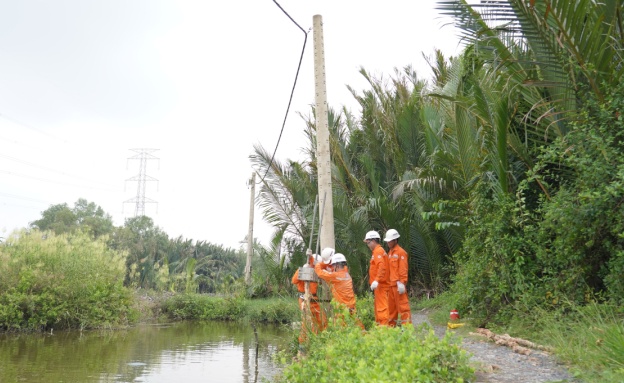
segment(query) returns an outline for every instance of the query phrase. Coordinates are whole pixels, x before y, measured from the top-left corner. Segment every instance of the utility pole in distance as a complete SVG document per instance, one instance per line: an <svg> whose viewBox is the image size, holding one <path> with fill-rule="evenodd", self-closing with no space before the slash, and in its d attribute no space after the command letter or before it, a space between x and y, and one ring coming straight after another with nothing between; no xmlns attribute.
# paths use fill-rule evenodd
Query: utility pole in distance
<svg viewBox="0 0 624 383"><path fill-rule="evenodd" d="M250 183L251 187L250 206L249 222L248 235L248 239L247 256L245 270L245 282L247 286L251 285L251 263L253 252L253 227L254 219L255 197L255 172L253 172L251 178Z"/></svg>
<svg viewBox="0 0 624 383"><path fill-rule="evenodd" d="M319 217L322 217L320 237L321 249L328 247L335 248L334 223L332 189L331 162L329 136L325 68L324 44L321 15L313 15L314 60L315 86L316 119L317 141L317 162L319 206L324 207Z"/></svg>

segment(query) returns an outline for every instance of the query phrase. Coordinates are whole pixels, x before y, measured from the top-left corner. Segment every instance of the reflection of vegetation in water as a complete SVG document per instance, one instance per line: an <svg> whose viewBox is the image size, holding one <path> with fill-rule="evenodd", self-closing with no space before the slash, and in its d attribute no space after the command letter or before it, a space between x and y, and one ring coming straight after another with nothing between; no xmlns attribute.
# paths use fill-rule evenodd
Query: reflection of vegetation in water
<svg viewBox="0 0 624 383"><path fill-rule="evenodd" d="M164 326L144 326L122 331L74 332L62 332L40 335L0 335L0 381L26 381L30 382L69 381L83 382L115 380L132 381L156 365L162 365L165 352L177 361L183 359L193 353L218 354L221 347L240 347L243 351L242 359L239 363L241 375L245 372L253 381L255 365L256 340L251 326L234 323L210 322L205 323L191 322L185 322ZM272 369L271 353L284 342L287 337L282 336L282 331L274 326L257 326L258 340L258 352L260 368ZM264 371L263 375L272 375L271 371ZM184 372L180 371L180 379L184 378Z"/></svg>

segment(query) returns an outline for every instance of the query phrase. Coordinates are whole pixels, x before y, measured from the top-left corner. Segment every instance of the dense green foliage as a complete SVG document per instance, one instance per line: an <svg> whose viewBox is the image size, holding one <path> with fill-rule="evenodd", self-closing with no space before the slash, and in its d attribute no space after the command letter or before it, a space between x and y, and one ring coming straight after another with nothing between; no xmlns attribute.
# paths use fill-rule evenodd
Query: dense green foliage
<svg viewBox="0 0 624 383"><path fill-rule="evenodd" d="M172 319L179 320L249 320L254 322L287 323L299 320L300 314L296 299L278 299L247 300L241 297L224 298L199 294L185 294L172 297L165 301L162 306L162 312Z"/></svg>
<svg viewBox="0 0 624 383"><path fill-rule="evenodd" d="M74 208L70 209L67 204L62 204L52 205L42 213L42 218L31 223L30 226L41 231L52 231L57 234L70 233L79 230L86 231L96 238L101 236L110 234L113 229L112 217L108 214L99 206L92 202L89 202L84 199L80 199L74 204Z"/></svg>
<svg viewBox="0 0 624 383"><path fill-rule="evenodd" d="M144 216L127 219L125 225L116 229L110 243L111 247L128 251L126 284L134 287L181 292L194 292L213 293L217 291L225 291L242 275L244 268L244 259L242 253L203 241L186 240L181 237L173 239L156 226L151 218Z"/></svg>
<svg viewBox="0 0 624 383"><path fill-rule="evenodd" d="M564 138L558 140L543 153L535 170L535 175L560 186L552 199L542 203L538 212L540 220L535 242L539 244L535 250L537 260L542 264L542 281L553 294L560 293L577 302L581 302L594 294L600 294L617 304L624 304L624 287L621 280L624 275L624 159L624 116L619 115L624 108L624 83L609 89L602 101L594 98L584 99L584 109L580 121L572 125L572 131Z"/></svg>
<svg viewBox="0 0 624 383"><path fill-rule="evenodd" d="M110 216L94 203L79 198L72 210L65 204L52 205L42 213L42 218L31 223L29 227L58 234L84 232L96 239L104 236L108 238L107 245L112 249L126 252L126 276L123 283L128 287L154 289L160 291L213 293L218 291L226 293L233 289L236 282L242 275L244 268L244 255L240 252L204 241L195 241L181 237L171 238L156 225L151 218L144 216L129 218L122 227L115 227Z"/></svg>
<svg viewBox="0 0 624 383"><path fill-rule="evenodd" d="M103 240L93 240L88 236L79 232L65 235L45 234L35 230L13 233L0 247L0 329L9 330L39 330L53 328L89 328L127 324L132 320L130 292L122 285L125 271L123 254L110 250Z"/></svg>
<svg viewBox="0 0 624 383"><path fill-rule="evenodd" d="M623 86L618 86L600 102L592 97L586 99L582 118L571 124L571 132L542 150L531 173L519 187L517 195L495 200L486 192L477 195L472 206L476 214L471 218L463 249L455 256L460 267L453 290L458 298L458 307L473 314L478 320L487 323L499 311L512 311L520 307L556 307L561 300L567 300L580 304L596 299L607 299L616 304L624 303L624 289L621 282L624 271L623 208L624 195L622 141L623 122L619 112L624 107ZM543 195L535 196L538 181L550 190L549 198Z"/></svg>
<svg viewBox="0 0 624 383"><path fill-rule="evenodd" d="M375 326L365 333L353 323L346 324L331 324L327 330L311 338L306 348L306 357L299 362L286 367L283 372L282 380L286 382L360 382L364 381L385 382L467 382L473 377L474 371L468 364L469 357L454 341L450 334L440 340L429 327L412 328L406 329Z"/></svg>

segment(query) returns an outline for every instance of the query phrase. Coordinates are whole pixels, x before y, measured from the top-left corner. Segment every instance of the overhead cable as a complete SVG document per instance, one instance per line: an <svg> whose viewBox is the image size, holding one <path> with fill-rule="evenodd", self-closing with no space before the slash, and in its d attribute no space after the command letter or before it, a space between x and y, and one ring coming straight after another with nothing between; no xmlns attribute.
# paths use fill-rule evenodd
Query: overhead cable
<svg viewBox="0 0 624 383"><path fill-rule="evenodd" d="M268 172L271 167L275 157L284 129L289 111L294 93L304 54L307 41L308 33L286 12L277 1L272 0L292 22L304 33L304 40L298 65L288 104L279 136L279 137L270 161L264 174L257 184L264 182L264 180Z"/></svg>
<svg viewBox="0 0 624 383"><path fill-rule="evenodd" d="M0 154L0 158L6 158L10 160L30 166L59 174L64 175L62 176L70 177L96 184L105 185L103 186L111 187L111 185L109 184L87 179L86 178L74 175L68 173L44 166L36 164L14 157L6 155Z"/></svg>

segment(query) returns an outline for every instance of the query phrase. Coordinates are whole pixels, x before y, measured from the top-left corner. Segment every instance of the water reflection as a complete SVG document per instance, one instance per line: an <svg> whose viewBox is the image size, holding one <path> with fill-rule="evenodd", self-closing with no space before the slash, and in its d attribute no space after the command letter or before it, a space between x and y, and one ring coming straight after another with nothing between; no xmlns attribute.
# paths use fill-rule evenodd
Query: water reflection
<svg viewBox="0 0 624 383"><path fill-rule="evenodd" d="M271 356L290 339L288 333L275 326L257 326L257 338L251 325L216 322L182 322L164 326L142 326L127 330L92 332L54 332L54 334L20 335L0 334L0 382L147 382L151 383L166 382L234 382L252 383L272 378L279 368L272 362Z"/></svg>

